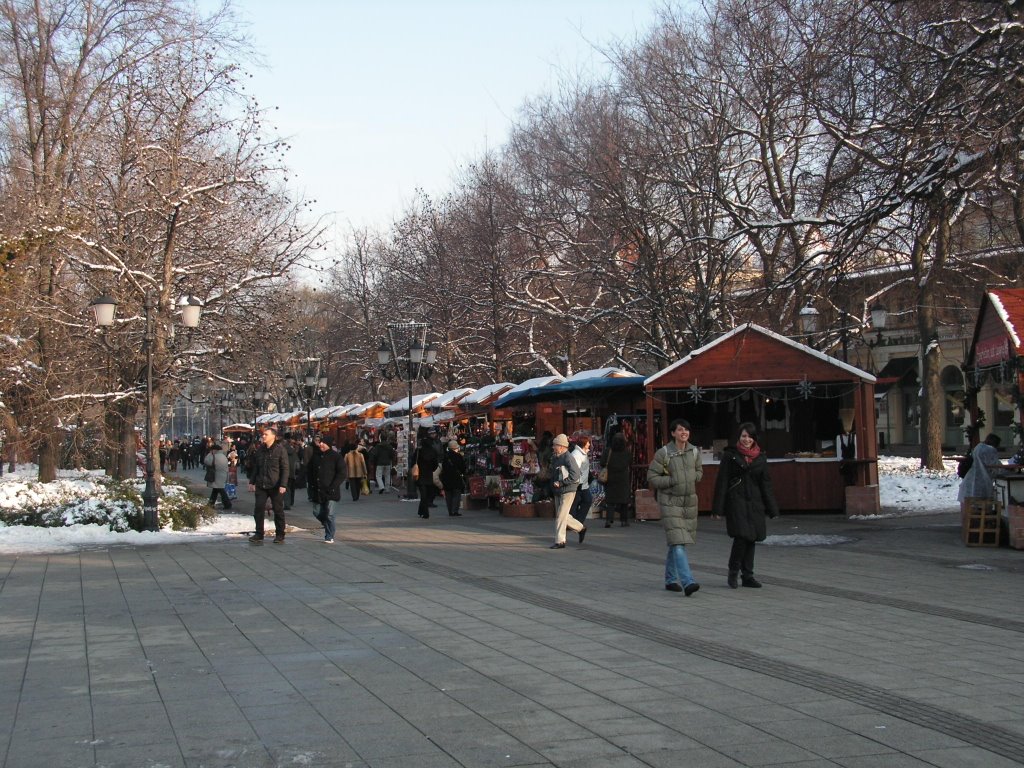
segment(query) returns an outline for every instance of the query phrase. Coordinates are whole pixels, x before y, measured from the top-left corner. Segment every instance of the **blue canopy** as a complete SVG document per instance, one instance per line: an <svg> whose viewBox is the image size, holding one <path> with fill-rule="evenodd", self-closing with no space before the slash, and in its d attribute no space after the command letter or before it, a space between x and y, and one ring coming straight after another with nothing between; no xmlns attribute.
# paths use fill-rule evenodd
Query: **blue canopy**
<svg viewBox="0 0 1024 768"><path fill-rule="evenodd" d="M644 377L639 375L626 377L598 377L565 382L510 393L496 401L493 407L500 408L512 405L520 405L529 403L576 399L581 396L600 397L615 394L632 394L641 395L644 391Z"/></svg>

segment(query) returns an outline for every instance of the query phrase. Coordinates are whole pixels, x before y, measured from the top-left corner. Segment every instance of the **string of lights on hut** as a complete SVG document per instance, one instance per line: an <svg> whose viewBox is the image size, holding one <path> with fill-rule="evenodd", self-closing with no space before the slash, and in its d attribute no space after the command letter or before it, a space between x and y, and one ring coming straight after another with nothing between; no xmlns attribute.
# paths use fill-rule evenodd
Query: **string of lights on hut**
<svg viewBox="0 0 1024 768"><path fill-rule="evenodd" d="M857 384L812 382L805 377L799 381L786 385L773 384L771 387L709 388L700 387L697 383L686 389L655 390L647 393L652 400L669 405L679 405L695 403L719 404L732 402L755 395L767 401L823 400L846 397L853 394L857 388Z"/></svg>

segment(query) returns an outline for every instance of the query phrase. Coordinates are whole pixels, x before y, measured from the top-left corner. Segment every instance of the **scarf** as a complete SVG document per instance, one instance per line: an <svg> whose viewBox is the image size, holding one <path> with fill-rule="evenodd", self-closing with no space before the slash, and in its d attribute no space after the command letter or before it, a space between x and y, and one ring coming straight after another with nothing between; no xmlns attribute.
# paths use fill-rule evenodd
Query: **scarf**
<svg viewBox="0 0 1024 768"><path fill-rule="evenodd" d="M759 446L756 442L752 444L751 449L744 449L741 444L737 443L736 448L739 453L744 457L748 465L761 454L761 450Z"/></svg>

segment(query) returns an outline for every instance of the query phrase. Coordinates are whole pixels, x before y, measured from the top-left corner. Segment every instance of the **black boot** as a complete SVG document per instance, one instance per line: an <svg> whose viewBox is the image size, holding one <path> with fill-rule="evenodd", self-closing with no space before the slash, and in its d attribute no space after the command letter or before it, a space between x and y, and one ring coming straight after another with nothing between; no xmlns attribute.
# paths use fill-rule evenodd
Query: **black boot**
<svg viewBox="0 0 1024 768"><path fill-rule="evenodd" d="M728 574L727 581L729 588L735 589L739 587L738 578L738 573L731 571Z"/></svg>

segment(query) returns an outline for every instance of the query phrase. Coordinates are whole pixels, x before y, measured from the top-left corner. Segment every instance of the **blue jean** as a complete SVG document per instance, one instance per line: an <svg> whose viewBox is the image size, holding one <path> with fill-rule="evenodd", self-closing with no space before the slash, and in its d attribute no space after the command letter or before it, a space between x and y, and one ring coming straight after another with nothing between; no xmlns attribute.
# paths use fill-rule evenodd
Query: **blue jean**
<svg viewBox="0 0 1024 768"><path fill-rule="evenodd" d="M324 526L325 534L325 540L333 540L335 536L336 525L335 518L334 502L323 499L320 503L318 513L315 518Z"/></svg>
<svg viewBox="0 0 1024 768"><path fill-rule="evenodd" d="M684 587L694 582L688 561L684 545L670 545L667 552L665 572L665 583L668 584L679 582Z"/></svg>

